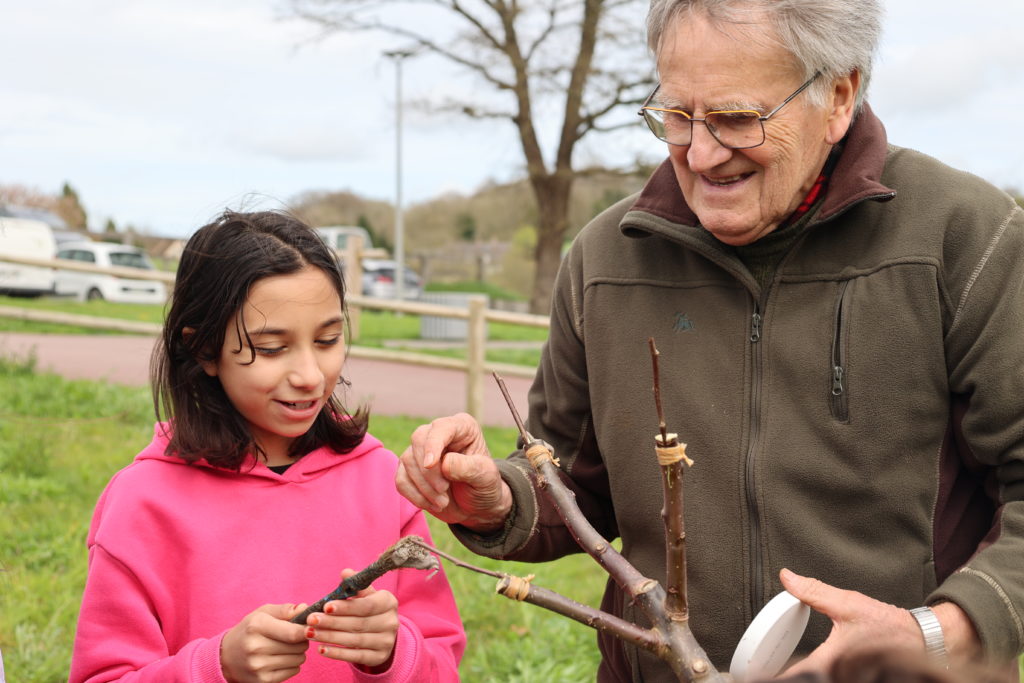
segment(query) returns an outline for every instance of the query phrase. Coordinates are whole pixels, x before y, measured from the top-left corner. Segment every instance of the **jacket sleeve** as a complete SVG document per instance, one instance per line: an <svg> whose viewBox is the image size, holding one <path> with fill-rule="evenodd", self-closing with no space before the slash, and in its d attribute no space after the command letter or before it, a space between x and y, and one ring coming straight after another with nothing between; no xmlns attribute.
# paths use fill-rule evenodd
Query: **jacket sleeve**
<svg viewBox="0 0 1024 683"><path fill-rule="evenodd" d="M387 671L377 674L370 674L353 667L355 681L382 683L453 683L459 681L458 666L466 645L466 638L451 588L442 569L432 576L421 570L403 569L398 571L398 586L396 594L400 624L392 664ZM406 517L401 536L412 535L421 537L428 543L433 543L423 512L402 499L402 504Z"/></svg>
<svg viewBox="0 0 1024 683"><path fill-rule="evenodd" d="M995 510L991 528L970 559L950 575L929 597L927 602L953 601L971 617L986 651L995 657L1014 656L1024 649L1024 452L1024 377L1021 341L1024 337L1024 210L1011 203L985 232L984 242L971 249L955 243L956 254L967 251L975 255L970 262L957 266L951 253L946 268L947 279L958 284L949 287L954 307L946 341L950 390L966 406L962 418L954 423L961 444L961 458L981 466L986 476L982 484ZM966 228L957 224L955 239L963 241Z"/></svg>
<svg viewBox="0 0 1024 683"><path fill-rule="evenodd" d="M543 348L540 365L529 394L529 413L527 427L533 437L544 440L553 447L565 483L575 495L576 502L587 519L605 539L613 540L618 534L607 478L607 472L597 445L591 410L582 309L585 283L582 271L584 241L578 238L561 264L554 291L549 337ZM458 525L451 528L463 544L478 554L495 558L534 562L551 560L580 550L553 505L539 488L532 469L521 449L499 464L500 473L513 492L513 511L502 532L484 537Z"/></svg>
<svg viewBox="0 0 1024 683"><path fill-rule="evenodd" d="M220 668L219 651L222 634L189 642L176 653L170 654L156 618L138 581L124 565L96 543L89 548L88 577L80 612L69 679L70 683L95 683L110 681L168 683L226 683Z"/></svg>

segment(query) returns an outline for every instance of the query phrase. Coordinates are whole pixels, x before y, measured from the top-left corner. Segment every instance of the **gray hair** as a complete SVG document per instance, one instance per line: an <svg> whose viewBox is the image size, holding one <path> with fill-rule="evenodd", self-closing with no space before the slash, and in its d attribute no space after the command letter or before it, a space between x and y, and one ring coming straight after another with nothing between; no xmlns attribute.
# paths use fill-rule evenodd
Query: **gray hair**
<svg viewBox="0 0 1024 683"><path fill-rule="evenodd" d="M748 25L765 18L775 30L775 36L770 36L791 53L807 80L818 71L823 76L806 91L809 102L821 107L826 101L826 95L834 78L847 75L856 69L862 77L855 104L859 111L870 81L873 60L880 39L882 10L879 0L651 0L647 21L648 46L656 56L660 50L665 32L671 22L701 12L713 24Z"/></svg>

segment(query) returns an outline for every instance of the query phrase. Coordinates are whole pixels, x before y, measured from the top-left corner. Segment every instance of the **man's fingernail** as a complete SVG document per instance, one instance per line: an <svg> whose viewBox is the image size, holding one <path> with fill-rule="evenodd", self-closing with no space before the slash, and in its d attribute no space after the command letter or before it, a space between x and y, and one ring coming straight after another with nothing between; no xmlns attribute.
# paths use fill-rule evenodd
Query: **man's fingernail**
<svg viewBox="0 0 1024 683"><path fill-rule="evenodd" d="M427 468L433 467L438 457L433 453L427 453L424 458L424 466Z"/></svg>

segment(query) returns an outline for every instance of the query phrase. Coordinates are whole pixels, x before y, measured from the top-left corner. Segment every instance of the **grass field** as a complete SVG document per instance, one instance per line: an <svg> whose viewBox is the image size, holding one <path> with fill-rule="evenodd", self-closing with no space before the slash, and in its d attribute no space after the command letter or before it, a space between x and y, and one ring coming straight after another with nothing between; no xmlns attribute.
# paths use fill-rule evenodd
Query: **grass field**
<svg viewBox="0 0 1024 683"><path fill-rule="evenodd" d="M152 412L148 391L94 382L68 380L34 371L29 360L0 359L0 540L0 647L10 683L54 683L66 680L78 608L86 573L85 538L95 500L111 475L129 462L152 436ZM514 603L494 594L494 579L452 566L445 568L451 580L470 641L461 668L464 682L593 681L598 659L592 630L525 603ZM473 556L452 538L445 525L432 525L437 547L476 565L520 575L537 574L536 583L592 605L598 603L605 574L588 558L581 555L542 565L500 563ZM370 430L394 450L403 450L418 420L374 417ZM495 453L507 452L515 437L511 429L488 429L487 437Z"/></svg>

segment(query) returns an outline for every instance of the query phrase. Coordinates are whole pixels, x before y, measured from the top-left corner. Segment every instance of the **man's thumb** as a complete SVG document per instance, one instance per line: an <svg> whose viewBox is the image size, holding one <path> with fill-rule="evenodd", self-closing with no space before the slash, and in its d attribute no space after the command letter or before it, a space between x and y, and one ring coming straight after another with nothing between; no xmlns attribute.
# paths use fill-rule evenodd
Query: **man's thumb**
<svg viewBox="0 0 1024 683"><path fill-rule="evenodd" d="M839 590L814 578L802 576L784 568L780 572L780 579L785 589L799 600L818 612L827 613L830 602L831 592Z"/></svg>
<svg viewBox="0 0 1024 683"><path fill-rule="evenodd" d="M472 485L476 483L482 473L481 462L481 456L475 455L469 455L457 452L449 452L444 455L441 465L441 470L445 478L449 481L456 481Z"/></svg>

